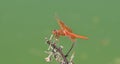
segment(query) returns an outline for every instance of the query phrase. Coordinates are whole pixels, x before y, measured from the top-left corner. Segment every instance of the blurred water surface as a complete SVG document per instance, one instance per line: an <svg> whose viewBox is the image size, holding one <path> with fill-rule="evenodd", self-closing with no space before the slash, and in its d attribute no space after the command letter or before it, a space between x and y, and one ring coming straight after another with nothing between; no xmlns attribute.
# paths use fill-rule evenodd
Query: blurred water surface
<svg viewBox="0 0 120 64"><path fill-rule="evenodd" d="M74 60L75 64L120 64L120 40L119 42L120 31L119 26L120 28L120 10L119 6L120 6L119 2L120 2L119 0L68 0L18 0L0 0L0 61L1 59L0 64L58 64L54 61L50 63L45 62L44 58L48 55L43 53L47 48L44 38L50 36L52 30L56 29L60 29L54 17L54 15L56 12L59 16L64 22L65 23L72 28L75 33L88 36L90 40L86 40L78 39L75 47L74 50L76 52ZM64 37L60 39L61 43L65 45L64 47L67 49L70 47L71 43L68 38Z"/></svg>

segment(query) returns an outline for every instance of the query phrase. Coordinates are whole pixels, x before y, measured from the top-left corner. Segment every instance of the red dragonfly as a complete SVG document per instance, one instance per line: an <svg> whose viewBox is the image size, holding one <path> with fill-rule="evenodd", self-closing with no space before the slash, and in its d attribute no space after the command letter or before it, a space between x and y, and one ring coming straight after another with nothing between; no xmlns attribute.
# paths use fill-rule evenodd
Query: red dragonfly
<svg viewBox="0 0 120 64"><path fill-rule="evenodd" d="M60 29L59 30L55 30L51 33L53 33L57 39L61 36L66 36L70 38L72 42L75 42L75 39L78 38L84 39L87 40L88 38L84 36L78 35L72 32L72 31L68 26L63 23L63 21L57 18L56 19L60 27Z"/></svg>

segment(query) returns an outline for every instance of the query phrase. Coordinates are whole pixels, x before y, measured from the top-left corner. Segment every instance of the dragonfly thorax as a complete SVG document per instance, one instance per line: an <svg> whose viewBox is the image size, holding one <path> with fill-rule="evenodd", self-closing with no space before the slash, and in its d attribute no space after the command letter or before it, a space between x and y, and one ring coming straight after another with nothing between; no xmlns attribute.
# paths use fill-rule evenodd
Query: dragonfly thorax
<svg viewBox="0 0 120 64"><path fill-rule="evenodd" d="M63 30L53 30L53 32L52 33L57 36L65 36L65 34Z"/></svg>

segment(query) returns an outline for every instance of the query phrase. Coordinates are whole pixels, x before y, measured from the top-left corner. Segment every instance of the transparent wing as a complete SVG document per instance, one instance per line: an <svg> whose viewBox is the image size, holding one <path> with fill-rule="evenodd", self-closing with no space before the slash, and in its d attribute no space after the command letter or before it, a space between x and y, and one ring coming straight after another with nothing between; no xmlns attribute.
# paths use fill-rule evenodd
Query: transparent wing
<svg viewBox="0 0 120 64"><path fill-rule="evenodd" d="M63 21L57 18L56 19L59 25L62 30L66 30L70 32L72 32L72 30L66 25L62 22Z"/></svg>

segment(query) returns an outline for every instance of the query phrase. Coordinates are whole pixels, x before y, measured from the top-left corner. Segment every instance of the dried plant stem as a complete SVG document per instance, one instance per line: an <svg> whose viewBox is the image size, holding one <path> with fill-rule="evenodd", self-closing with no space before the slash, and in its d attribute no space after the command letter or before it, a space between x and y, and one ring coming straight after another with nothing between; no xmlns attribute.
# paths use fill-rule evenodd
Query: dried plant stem
<svg viewBox="0 0 120 64"><path fill-rule="evenodd" d="M68 61L61 49L59 48L54 44L48 40L47 39L47 44L49 44L50 45L60 53L65 63L63 64L68 64ZM72 47L73 49L73 46Z"/></svg>
<svg viewBox="0 0 120 64"><path fill-rule="evenodd" d="M65 57L67 57L68 56L70 52L73 48L75 44L74 42L73 42L71 47L67 53L66 53Z"/></svg>

